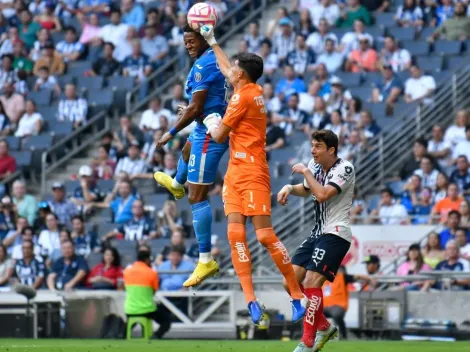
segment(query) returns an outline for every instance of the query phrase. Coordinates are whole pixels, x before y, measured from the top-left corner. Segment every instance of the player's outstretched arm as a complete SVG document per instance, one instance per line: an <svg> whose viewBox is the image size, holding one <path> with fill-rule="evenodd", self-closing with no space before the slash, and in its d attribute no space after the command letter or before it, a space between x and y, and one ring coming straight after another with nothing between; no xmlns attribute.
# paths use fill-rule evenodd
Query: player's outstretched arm
<svg viewBox="0 0 470 352"><path fill-rule="evenodd" d="M229 59L225 53L219 45L218 45L214 36L214 29L212 25L205 25L201 27L200 32L207 42L212 48L216 57L218 65L222 74L227 78L228 78L229 71L232 66Z"/></svg>
<svg viewBox="0 0 470 352"><path fill-rule="evenodd" d="M288 201L288 196L291 194L298 197L306 197L310 195L310 192L301 184L292 185L288 184L283 187L279 192L277 196L277 200L279 204L284 206L287 205Z"/></svg>

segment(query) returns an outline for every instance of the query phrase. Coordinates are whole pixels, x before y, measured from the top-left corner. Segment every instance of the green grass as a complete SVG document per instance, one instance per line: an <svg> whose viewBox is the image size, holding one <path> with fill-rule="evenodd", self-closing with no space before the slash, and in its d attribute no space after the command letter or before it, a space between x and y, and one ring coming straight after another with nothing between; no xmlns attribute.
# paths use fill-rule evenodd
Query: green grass
<svg viewBox="0 0 470 352"><path fill-rule="evenodd" d="M103 340L36 340L0 339L0 351L5 352L121 352L191 352L195 351L206 352L292 352L297 343L292 341L288 342L274 341L222 341L200 340L167 340L146 342L137 340L129 341ZM464 352L470 352L470 342L458 342L452 343L438 342L364 341L348 341L338 342L332 341L321 352L451 352L455 351Z"/></svg>

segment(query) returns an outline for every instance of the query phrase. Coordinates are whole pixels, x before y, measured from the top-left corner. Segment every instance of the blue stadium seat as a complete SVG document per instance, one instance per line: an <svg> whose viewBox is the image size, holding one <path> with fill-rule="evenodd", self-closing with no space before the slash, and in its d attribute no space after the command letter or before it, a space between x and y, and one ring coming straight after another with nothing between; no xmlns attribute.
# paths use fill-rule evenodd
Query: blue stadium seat
<svg viewBox="0 0 470 352"><path fill-rule="evenodd" d="M424 41L432 35L436 29L432 27L424 27L419 34L419 39L422 41Z"/></svg>
<svg viewBox="0 0 470 352"><path fill-rule="evenodd" d="M384 31L383 27L379 26L375 25L377 26L369 27L365 31L369 34L374 38L374 42L378 40L378 38L382 38L384 35Z"/></svg>
<svg viewBox="0 0 470 352"><path fill-rule="evenodd" d="M107 193L111 192L114 187L115 181L113 180L98 180L97 183L97 185L101 192Z"/></svg>
<svg viewBox="0 0 470 352"><path fill-rule="evenodd" d="M392 27L391 27L387 29L388 33L396 38L396 40L400 41L411 40L415 39L415 32L414 28L413 28Z"/></svg>
<svg viewBox="0 0 470 352"><path fill-rule="evenodd" d="M458 41L452 41L440 40L435 42L433 46L434 48L434 53L438 55L452 55L457 56L455 55L460 55L462 51L462 42Z"/></svg>
<svg viewBox="0 0 470 352"><path fill-rule="evenodd" d="M382 78L382 74L379 72L365 72L362 77L363 81L363 85L366 86L370 87L376 84Z"/></svg>
<svg viewBox="0 0 470 352"><path fill-rule="evenodd" d="M64 183L65 190L68 195L73 195L75 191L76 188L80 187L80 181L78 180L66 180Z"/></svg>
<svg viewBox="0 0 470 352"><path fill-rule="evenodd" d="M403 192L403 188L405 184L405 182L401 181L393 181L388 184L387 187L391 189L395 195L398 195L402 193Z"/></svg>
<svg viewBox="0 0 470 352"><path fill-rule="evenodd" d="M344 86L348 88L349 89L353 87L356 87L361 85L361 75L357 73L345 72L338 72L334 74L341 79Z"/></svg>
<svg viewBox="0 0 470 352"><path fill-rule="evenodd" d="M409 70L405 70L397 73L398 76L401 80L403 84L406 82L406 81L410 76Z"/></svg>
<svg viewBox="0 0 470 352"><path fill-rule="evenodd" d="M131 77L113 76L108 79L107 86L113 90L114 94L114 100L113 105L118 108L120 112L125 111L126 101L126 97L127 93L133 89L134 85L134 79Z"/></svg>
<svg viewBox="0 0 470 352"><path fill-rule="evenodd" d="M369 111L372 115L374 119L381 117L384 117L386 114L386 105L383 103L369 103L365 102L367 103L363 103L363 110L365 110Z"/></svg>
<svg viewBox="0 0 470 352"><path fill-rule="evenodd" d="M380 195L376 194L372 194L374 195L367 196L365 200L367 207L369 213L378 207L380 200Z"/></svg>
<svg viewBox="0 0 470 352"><path fill-rule="evenodd" d="M55 45L61 41L63 41L65 38L65 32L59 32L55 31L51 33L52 40Z"/></svg>
<svg viewBox="0 0 470 352"><path fill-rule="evenodd" d="M44 133L36 136L30 136L25 139L23 145L23 150L32 150L47 149L51 147L52 146L53 138L51 135Z"/></svg>
<svg viewBox="0 0 470 352"><path fill-rule="evenodd" d="M454 70L459 68L464 65L468 64L469 60L468 57L462 56L449 56L451 57L446 57L446 66L448 70Z"/></svg>
<svg viewBox="0 0 470 352"><path fill-rule="evenodd" d="M16 161L17 167L20 168L30 167L30 166L32 162L32 152L30 151L11 151L10 153L12 157L14 157Z"/></svg>
<svg viewBox="0 0 470 352"><path fill-rule="evenodd" d="M331 28L331 32L335 34L337 37L337 38L339 42L344 35L344 34L352 30L349 28Z"/></svg>
<svg viewBox="0 0 470 352"><path fill-rule="evenodd" d="M11 151L15 151L20 150L21 146L21 138L13 136L8 136L3 138L8 144L10 152Z"/></svg>
<svg viewBox="0 0 470 352"><path fill-rule="evenodd" d="M67 70L67 74L78 77L84 76L84 72L88 71L91 69L92 63L91 61L76 61L78 62L73 62L68 64Z"/></svg>
<svg viewBox="0 0 470 352"><path fill-rule="evenodd" d="M56 121L58 122L50 123L49 126L49 132L56 136L66 136L72 133L73 131L73 123L68 121L63 121L65 122Z"/></svg>
<svg viewBox="0 0 470 352"><path fill-rule="evenodd" d="M382 12L384 13L375 13L374 15L375 19L375 23L377 26L386 27L392 27L396 25L394 18L394 13L386 12Z"/></svg>
<svg viewBox="0 0 470 352"><path fill-rule="evenodd" d="M120 254L136 252L137 250L137 241L123 240L112 240L110 244L118 250Z"/></svg>
<svg viewBox="0 0 470 352"><path fill-rule="evenodd" d="M95 90L103 88L104 83L104 79L102 76L98 76L88 77L81 76L77 78L77 87L80 89Z"/></svg>
<svg viewBox="0 0 470 352"><path fill-rule="evenodd" d="M358 87L360 88L355 88L350 90L352 95L356 97L359 97L362 101L363 102L367 102L371 97L372 89L369 87Z"/></svg>
<svg viewBox="0 0 470 352"><path fill-rule="evenodd" d="M118 227L118 225L114 223L106 222L105 223L104 221L97 224L97 229L96 229L98 237L100 238Z"/></svg>
<svg viewBox="0 0 470 352"><path fill-rule="evenodd" d="M62 90L65 88L65 85L72 83L74 84L75 82L74 76L70 74L67 74L65 75L60 76L56 79L58 79L58 83Z"/></svg>
<svg viewBox="0 0 470 352"><path fill-rule="evenodd" d="M416 58L416 62L423 72L429 73L438 72L442 69L442 57L440 57L420 56Z"/></svg>
<svg viewBox="0 0 470 352"><path fill-rule="evenodd" d="M153 256L155 257L160 253L161 253L165 246L169 246L170 244L170 239L160 238L158 239L153 239L150 241L150 245L151 247Z"/></svg>
<svg viewBox="0 0 470 352"><path fill-rule="evenodd" d="M90 270L94 268L94 267L102 262L102 260L103 254L99 253L95 253L93 252L91 253L90 253L86 259L87 259L87 263Z"/></svg>
<svg viewBox="0 0 470 352"><path fill-rule="evenodd" d="M391 117L387 117L384 113L382 116L374 116L374 118L376 122L381 129L385 131L393 124L397 122Z"/></svg>
<svg viewBox="0 0 470 352"><path fill-rule="evenodd" d="M31 91L33 90L35 83L37 79L37 77L35 76L28 76L26 80L28 89Z"/></svg>
<svg viewBox="0 0 470 352"><path fill-rule="evenodd" d="M46 106L50 105L52 98L52 91L50 90L44 89L34 92L29 92L27 98L32 100L37 105L41 105Z"/></svg>
<svg viewBox="0 0 470 352"><path fill-rule="evenodd" d="M436 82L437 87L438 90L440 85L450 78L451 72L449 71L440 71L442 72L437 72L432 75L434 78Z"/></svg>
<svg viewBox="0 0 470 352"><path fill-rule="evenodd" d="M407 50L409 51L412 56L424 56L428 54L429 52L429 44L425 41L416 41L412 40L410 41L403 41L402 43L402 47Z"/></svg>
<svg viewBox="0 0 470 352"><path fill-rule="evenodd" d="M166 201L170 199L170 197L168 193L164 193L162 194L153 194L145 195L145 196L144 200L146 205L150 205L154 206L157 210L160 210L165 202Z"/></svg>
<svg viewBox="0 0 470 352"><path fill-rule="evenodd" d="M101 108L102 110L106 110L112 106L113 102L113 92L108 89L97 90L93 89L93 90L90 89L87 94L88 96L88 103L89 105Z"/></svg>
<svg viewBox="0 0 470 352"><path fill-rule="evenodd" d="M40 113L44 120L48 121L53 122L57 121L57 111L58 107L54 105L50 106L38 106L38 112Z"/></svg>

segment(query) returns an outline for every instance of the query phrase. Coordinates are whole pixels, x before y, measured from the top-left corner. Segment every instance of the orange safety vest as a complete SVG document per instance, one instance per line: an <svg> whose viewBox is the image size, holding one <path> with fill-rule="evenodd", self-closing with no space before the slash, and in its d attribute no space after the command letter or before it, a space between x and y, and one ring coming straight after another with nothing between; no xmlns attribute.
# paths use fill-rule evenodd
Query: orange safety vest
<svg viewBox="0 0 470 352"><path fill-rule="evenodd" d="M349 294L346 283L344 273L338 272L333 282L326 281L322 287L324 299L324 307L339 306L343 308L347 311L348 308Z"/></svg>

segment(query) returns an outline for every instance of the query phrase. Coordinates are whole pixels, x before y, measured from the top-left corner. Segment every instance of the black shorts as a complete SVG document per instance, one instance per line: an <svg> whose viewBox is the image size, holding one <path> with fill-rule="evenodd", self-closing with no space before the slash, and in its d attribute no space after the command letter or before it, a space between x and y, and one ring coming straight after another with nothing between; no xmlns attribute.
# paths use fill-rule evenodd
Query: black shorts
<svg viewBox="0 0 470 352"><path fill-rule="evenodd" d="M334 234L324 234L318 237L309 238L301 244L292 258L292 264L302 267L309 271L317 272L325 276L328 281L333 282L337 272L342 262L350 247L350 242Z"/></svg>

